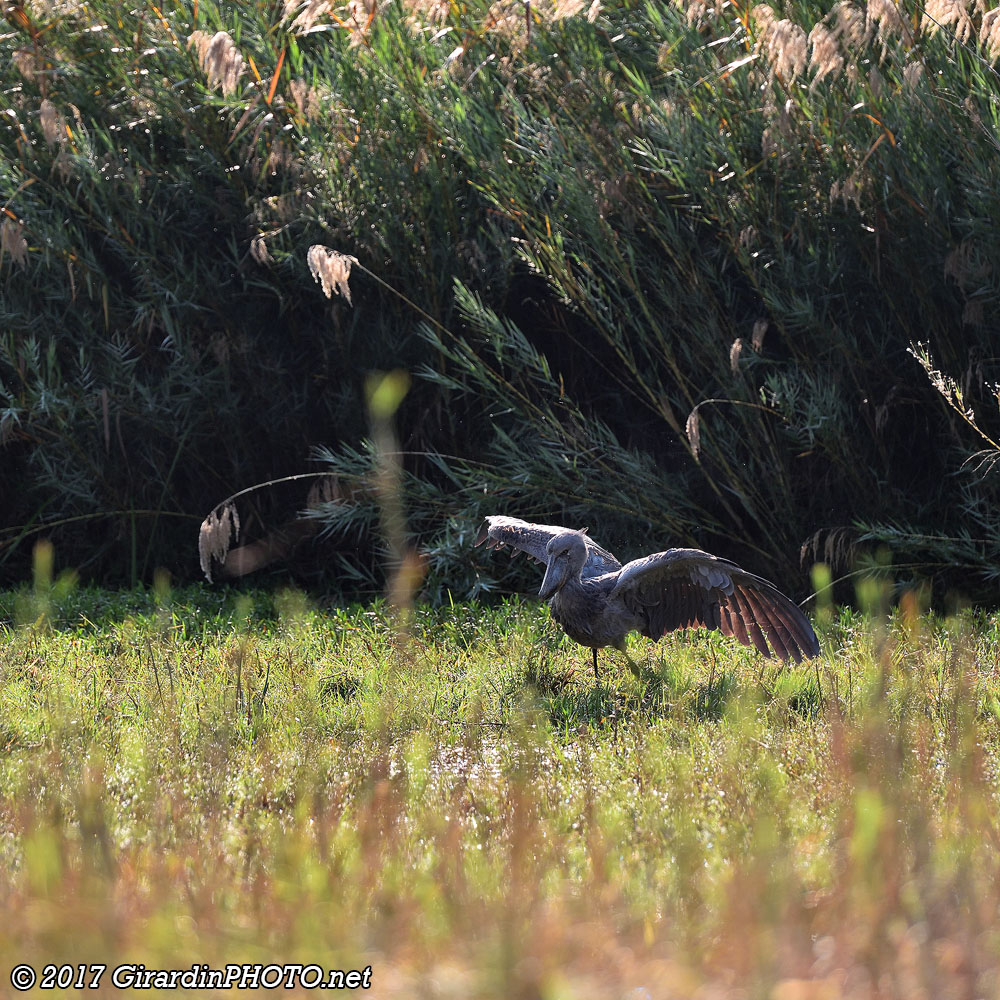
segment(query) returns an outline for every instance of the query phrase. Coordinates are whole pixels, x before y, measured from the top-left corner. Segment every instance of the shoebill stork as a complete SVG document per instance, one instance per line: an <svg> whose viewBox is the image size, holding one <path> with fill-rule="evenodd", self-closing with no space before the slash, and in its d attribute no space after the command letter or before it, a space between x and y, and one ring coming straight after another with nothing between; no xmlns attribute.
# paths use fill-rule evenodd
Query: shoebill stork
<svg viewBox="0 0 1000 1000"><path fill-rule="evenodd" d="M752 645L764 656L797 661L819 654L818 640L808 620L796 605L768 581L723 558L693 548L671 548L624 564L588 536L587 531L529 522L505 516L487 516L474 544L496 549L505 545L527 553L547 566L538 596L548 601L553 617L573 640L592 649L595 678L597 674L597 649L612 646L625 654L630 669L638 678L640 670L626 653L626 634L636 630L654 641L677 629L702 628L718 630L747 646Z"/></svg>

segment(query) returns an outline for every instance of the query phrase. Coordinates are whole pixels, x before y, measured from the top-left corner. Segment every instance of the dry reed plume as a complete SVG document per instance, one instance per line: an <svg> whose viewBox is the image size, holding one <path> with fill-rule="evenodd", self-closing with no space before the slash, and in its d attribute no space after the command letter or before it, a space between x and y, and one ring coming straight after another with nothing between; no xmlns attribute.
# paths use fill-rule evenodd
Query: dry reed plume
<svg viewBox="0 0 1000 1000"><path fill-rule="evenodd" d="M1000 60L1000 7L996 7L983 14L980 28L979 41L991 63Z"/></svg>
<svg viewBox="0 0 1000 1000"><path fill-rule="evenodd" d="M356 46L365 42L367 34L378 12L377 0L350 0L343 6L335 10L334 5L327 0L285 0L283 7L283 18L291 30L299 34L307 34L313 31L324 30L324 26L316 27L321 20L331 21L340 28L349 32L351 47ZM448 7L445 3L445 14Z"/></svg>
<svg viewBox="0 0 1000 1000"><path fill-rule="evenodd" d="M19 73L28 81L36 84L44 70L44 60L30 50L22 49L14 52L12 60Z"/></svg>
<svg viewBox="0 0 1000 1000"><path fill-rule="evenodd" d="M902 70L903 81L906 88L911 91L915 89L924 75L924 66L922 62L914 60L906 65Z"/></svg>
<svg viewBox="0 0 1000 1000"><path fill-rule="evenodd" d="M974 382L982 384L984 380L981 365L970 364L961 382L937 368L926 344L918 342L910 345L908 353L915 358L924 370L931 384L948 405L976 434L985 447L971 454L965 462L982 476L991 471L1000 459L1000 443L980 426L975 411L967 401ZM983 386L993 402L1000 404L1000 385L994 383Z"/></svg>
<svg viewBox="0 0 1000 1000"><path fill-rule="evenodd" d="M39 112L39 120L45 140L50 147L54 146L65 138L65 121L59 114L55 105L52 101L46 98L42 100Z"/></svg>
<svg viewBox="0 0 1000 1000"><path fill-rule="evenodd" d="M805 72L808 59L807 34L801 27L788 19L782 19L769 24L763 39L769 62L774 72L789 84Z"/></svg>
<svg viewBox="0 0 1000 1000"><path fill-rule="evenodd" d="M59 175L64 180L68 179L72 172L68 140L70 133L66 120L51 100L46 98L41 101L39 112L39 124L46 143L50 149L58 146L58 152L52 168L54 173Z"/></svg>
<svg viewBox="0 0 1000 1000"><path fill-rule="evenodd" d="M762 349L764 337L770 324L766 318L761 318L755 321L752 333L752 344L755 351L759 353Z"/></svg>
<svg viewBox="0 0 1000 1000"><path fill-rule="evenodd" d="M212 582L212 566L213 560L224 563L232 541L238 540L240 528L240 519L235 504L225 502L207 515L200 528L198 545L200 566L208 581Z"/></svg>
<svg viewBox="0 0 1000 1000"><path fill-rule="evenodd" d="M810 68L815 69L815 75L810 89L815 89L822 80L828 76L839 76L844 66L844 58L840 50L836 32L820 21L809 32L808 39L811 51L810 62Z"/></svg>
<svg viewBox="0 0 1000 1000"><path fill-rule="evenodd" d="M741 355L744 343L742 338L736 338L731 345L729 356L730 369L735 375L739 370L739 359Z"/></svg>
<svg viewBox="0 0 1000 1000"><path fill-rule="evenodd" d="M813 89L827 76L837 77L844 71L846 58L864 46L875 33L885 50L896 39L903 39L909 46L914 43L913 31L896 0L866 0L864 11L848 0L840 0L824 20L816 23L807 34L803 28L787 18L779 19L770 4L759 4L753 8L752 17L758 31L757 48L765 55L772 72L787 83L804 74L807 64L814 72ZM1000 8L986 9L982 0L929 0L921 17L920 32L931 37L945 27L950 29L959 44L967 44L976 37L990 63L1000 59ZM688 21L701 23L710 7L704 0L693 0L686 7ZM912 89L922 72L914 61L904 75L907 87ZM881 77L874 65L869 70L869 82L875 90L881 85ZM853 83L857 78L857 67L852 64L850 74Z"/></svg>
<svg viewBox="0 0 1000 1000"><path fill-rule="evenodd" d="M329 16L331 12L331 4L326 0L285 0L283 7L283 19L287 22L291 30L301 34L309 33L323 16Z"/></svg>
<svg viewBox="0 0 1000 1000"><path fill-rule="evenodd" d="M322 245L314 245L309 248L307 255L308 266L315 281L320 282L325 296L331 298L335 291L345 298L349 304L353 304L348 283L352 265L358 263L357 258L336 251Z"/></svg>
<svg viewBox="0 0 1000 1000"><path fill-rule="evenodd" d="M685 432L688 440L692 455L697 461L700 457L701 446L700 429L700 418L696 407L689 414L686 421Z"/></svg>
<svg viewBox="0 0 1000 1000"><path fill-rule="evenodd" d="M947 27L952 28L957 39L961 44L965 44L974 35L974 25L965 0L927 0L921 22L921 30L929 35L933 35L942 28ZM973 7L981 10L981 0L977 0Z"/></svg>
<svg viewBox="0 0 1000 1000"><path fill-rule="evenodd" d="M195 50L202 70L206 75L210 87L220 87L224 96L229 96L235 93L241 76L245 71L244 61L233 40L228 33L221 31L214 34L200 30L192 33L188 41L188 47Z"/></svg>
<svg viewBox="0 0 1000 1000"><path fill-rule="evenodd" d="M22 223L6 218L0 224L0 264L2 264L4 255L9 254L12 260L23 267L27 260L27 242L23 234L24 227Z"/></svg>
<svg viewBox="0 0 1000 1000"><path fill-rule="evenodd" d="M251 239L250 250L251 257L259 264L264 265L274 262L267 246L263 236L258 236Z"/></svg>
<svg viewBox="0 0 1000 1000"><path fill-rule="evenodd" d="M600 14L601 8L600 0L593 0L592 4L584 0L557 0L551 15L554 20L577 16L583 14L589 23L593 23Z"/></svg>
<svg viewBox="0 0 1000 1000"><path fill-rule="evenodd" d="M849 0L841 0L833 7L832 14L835 24L835 33L846 50L855 50L867 43L869 30L864 13Z"/></svg>
<svg viewBox="0 0 1000 1000"><path fill-rule="evenodd" d="M897 3L892 0L867 0L866 16L869 25L877 25L877 36L885 47L895 38L905 37L910 38L911 32Z"/></svg>
<svg viewBox="0 0 1000 1000"><path fill-rule="evenodd" d="M319 107L320 97L316 88L303 79L295 79L290 82L290 91L293 99L301 115L308 120L312 120L316 115Z"/></svg>

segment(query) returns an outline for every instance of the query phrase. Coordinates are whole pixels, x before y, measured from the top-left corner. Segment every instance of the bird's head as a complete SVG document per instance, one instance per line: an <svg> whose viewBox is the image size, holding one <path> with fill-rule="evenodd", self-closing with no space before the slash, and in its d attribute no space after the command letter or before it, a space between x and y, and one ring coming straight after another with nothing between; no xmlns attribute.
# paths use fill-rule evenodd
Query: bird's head
<svg viewBox="0 0 1000 1000"><path fill-rule="evenodd" d="M579 577L587 558L587 548L584 533L577 531L567 531L550 539L546 547L547 563L546 572L539 593L540 598L547 600L553 596L569 581Z"/></svg>

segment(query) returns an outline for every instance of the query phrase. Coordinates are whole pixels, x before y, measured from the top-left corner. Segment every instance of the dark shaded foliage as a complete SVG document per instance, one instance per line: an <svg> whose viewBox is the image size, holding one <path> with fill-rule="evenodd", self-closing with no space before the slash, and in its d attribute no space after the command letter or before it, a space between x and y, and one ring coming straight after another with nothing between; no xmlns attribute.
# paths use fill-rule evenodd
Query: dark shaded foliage
<svg viewBox="0 0 1000 1000"><path fill-rule="evenodd" d="M101 32L85 32L72 16L0 40L5 61L17 51L45 63L45 73L3 71L9 111L0 124L0 194L29 251L23 264L3 257L0 296L1 572L23 574L30 531L49 524L61 559L106 579L146 577L157 564L185 578L195 572L197 523L221 498L257 481L308 469L310 455L337 474L343 493L319 511L334 548L316 549L344 589L379 587L382 554L374 485L381 449L365 444L364 380L371 371L403 368L420 376L396 416L410 530L429 555L428 595L493 588L495 569L470 562L469 548L482 513L590 525L601 542L628 556L668 545L702 546L782 581L801 575L800 553L846 566L868 545L888 544L899 572L974 596L990 595L1000 553L991 462L997 436L1000 142L997 140L998 79L974 41L959 46L950 30L896 33L846 4L831 12L815 3L774 11L808 31L820 21L834 30L838 10L856 10L859 37L839 39L843 64L819 80L814 65L788 69L759 10L615 4L557 20L548 8L453 8L438 30L420 24L416 4L385 10L351 33L325 18L304 34L281 5L176 7L164 20L107 2L87 6ZM246 69L231 94L208 86L192 31L228 29ZM314 242L354 255L353 309L340 299L327 301L306 268L306 251ZM243 524L251 537L304 505L304 496L244 499ZM909 349L916 341L953 381L937 388Z"/></svg>

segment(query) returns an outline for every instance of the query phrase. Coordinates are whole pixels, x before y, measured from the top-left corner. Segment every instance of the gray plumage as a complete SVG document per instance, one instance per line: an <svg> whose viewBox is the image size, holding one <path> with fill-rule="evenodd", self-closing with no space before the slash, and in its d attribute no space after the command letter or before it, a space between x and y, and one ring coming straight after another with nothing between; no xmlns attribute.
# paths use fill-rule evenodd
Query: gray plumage
<svg viewBox="0 0 1000 1000"><path fill-rule="evenodd" d="M764 656L799 662L820 652L813 628L798 607L767 580L746 571L733 562L694 548L674 548L635 560L624 565L582 531L551 525L534 524L506 516L488 516L475 541L492 549L506 545L525 552L547 566L539 596L548 601L554 618L574 641L593 649L596 672L596 650L610 645L624 652L626 635L634 630L656 641L670 631L687 628L714 628L746 645L752 645Z"/></svg>

